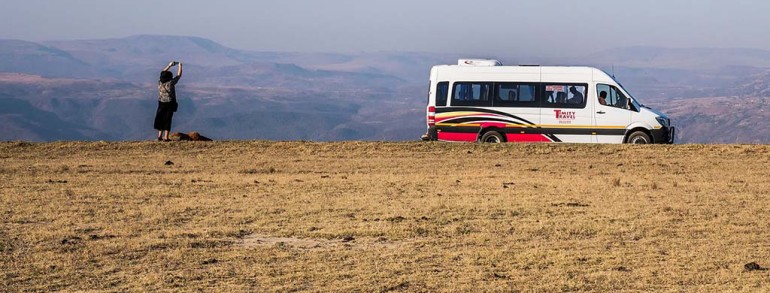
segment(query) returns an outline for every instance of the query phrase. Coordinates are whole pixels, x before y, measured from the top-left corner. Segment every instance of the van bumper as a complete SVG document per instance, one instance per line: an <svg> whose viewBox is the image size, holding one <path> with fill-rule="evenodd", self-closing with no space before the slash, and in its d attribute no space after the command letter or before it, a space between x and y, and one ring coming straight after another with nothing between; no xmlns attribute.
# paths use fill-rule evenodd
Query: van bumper
<svg viewBox="0 0 770 293"><path fill-rule="evenodd" d="M664 127L659 129L654 129L651 131L653 142L657 144L673 144L675 139L676 130L675 127Z"/></svg>

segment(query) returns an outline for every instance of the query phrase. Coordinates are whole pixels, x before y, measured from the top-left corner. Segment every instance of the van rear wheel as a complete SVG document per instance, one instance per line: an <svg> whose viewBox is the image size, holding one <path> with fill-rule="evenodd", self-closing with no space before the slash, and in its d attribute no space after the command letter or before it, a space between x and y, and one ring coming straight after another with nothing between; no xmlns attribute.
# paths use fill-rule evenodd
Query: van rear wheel
<svg viewBox="0 0 770 293"><path fill-rule="evenodd" d="M486 143L501 143L505 141L503 135L496 131L489 131L485 133L484 133L481 138L481 142Z"/></svg>
<svg viewBox="0 0 770 293"><path fill-rule="evenodd" d="M637 131L630 134L628 138L627 143L632 144L648 144L652 143L652 142L649 135L642 131Z"/></svg>

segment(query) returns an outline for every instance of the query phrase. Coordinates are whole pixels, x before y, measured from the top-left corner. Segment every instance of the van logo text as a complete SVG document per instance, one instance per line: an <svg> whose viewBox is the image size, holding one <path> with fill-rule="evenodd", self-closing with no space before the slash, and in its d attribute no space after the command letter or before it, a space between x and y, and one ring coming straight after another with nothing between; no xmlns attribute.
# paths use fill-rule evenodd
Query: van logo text
<svg viewBox="0 0 770 293"><path fill-rule="evenodd" d="M576 112L572 111L566 111L558 110L554 110L556 118L559 120L575 120L576 118Z"/></svg>

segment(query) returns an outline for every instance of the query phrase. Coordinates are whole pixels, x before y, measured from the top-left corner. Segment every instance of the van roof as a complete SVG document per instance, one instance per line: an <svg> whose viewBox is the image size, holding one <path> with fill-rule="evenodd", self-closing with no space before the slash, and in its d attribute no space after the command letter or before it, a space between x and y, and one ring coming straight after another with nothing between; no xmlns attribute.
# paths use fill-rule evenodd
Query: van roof
<svg viewBox="0 0 770 293"><path fill-rule="evenodd" d="M436 73L453 75L480 74L531 74L554 75L568 75L577 77L582 76L586 79L605 82L611 82L615 80L608 74L602 70L593 67L585 66L533 66L529 65L525 66L470 66L448 65L437 65L433 67Z"/></svg>

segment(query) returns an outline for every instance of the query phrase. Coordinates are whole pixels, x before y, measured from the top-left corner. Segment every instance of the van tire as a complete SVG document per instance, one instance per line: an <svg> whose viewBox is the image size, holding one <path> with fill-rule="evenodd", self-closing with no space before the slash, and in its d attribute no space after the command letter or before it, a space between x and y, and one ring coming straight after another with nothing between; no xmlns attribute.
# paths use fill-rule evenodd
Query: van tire
<svg viewBox="0 0 770 293"><path fill-rule="evenodd" d="M648 144L652 143L651 139L649 135L642 131L636 131L629 135L627 141L628 144Z"/></svg>
<svg viewBox="0 0 770 293"><path fill-rule="evenodd" d="M488 131L483 134L480 140L483 143L500 143L505 142L505 137L504 139L503 135L496 131Z"/></svg>

